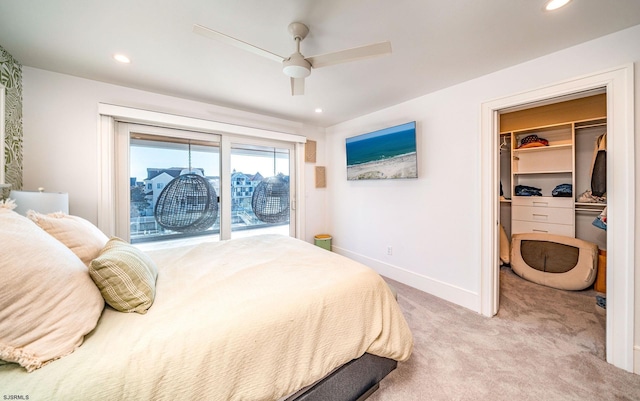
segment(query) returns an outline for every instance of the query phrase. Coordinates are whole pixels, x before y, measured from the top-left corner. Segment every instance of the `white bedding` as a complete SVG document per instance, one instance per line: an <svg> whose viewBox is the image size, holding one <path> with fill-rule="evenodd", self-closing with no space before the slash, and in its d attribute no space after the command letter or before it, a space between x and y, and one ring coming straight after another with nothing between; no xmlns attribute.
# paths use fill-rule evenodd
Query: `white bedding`
<svg viewBox="0 0 640 401"><path fill-rule="evenodd" d="M15 365L0 366L0 387L3 395L23 395L32 400L86 400L90 399L129 400L199 399L214 400L276 400L318 380L335 368L367 352L404 362L412 351L412 336L391 292L379 275L365 266L302 241L282 236L268 235L148 252L159 267L155 302L146 315L119 312L107 307L94 331L86 337L83 345L73 353L31 373Z"/></svg>

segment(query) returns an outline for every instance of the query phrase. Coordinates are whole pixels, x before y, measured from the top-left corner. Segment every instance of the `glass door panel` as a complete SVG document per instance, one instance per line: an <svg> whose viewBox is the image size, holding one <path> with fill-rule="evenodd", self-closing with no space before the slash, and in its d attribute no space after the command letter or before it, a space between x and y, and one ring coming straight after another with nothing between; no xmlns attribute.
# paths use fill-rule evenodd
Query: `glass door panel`
<svg viewBox="0 0 640 401"><path fill-rule="evenodd" d="M290 165L291 149L280 145L270 146L243 144L232 144L230 156L231 182L231 238L235 238L266 233L276 233L290 236L291 211L290 174Z"/></svg>
<svg viewBox="0 0 640 401"><path fill-rule="evenodd" d="M214 240L219 240L220 224L219 196L220 192L220 148L217 142L132 133L130 140L130 239L132 243L141 243L162 240L176 240L207 236Z"/></svg>

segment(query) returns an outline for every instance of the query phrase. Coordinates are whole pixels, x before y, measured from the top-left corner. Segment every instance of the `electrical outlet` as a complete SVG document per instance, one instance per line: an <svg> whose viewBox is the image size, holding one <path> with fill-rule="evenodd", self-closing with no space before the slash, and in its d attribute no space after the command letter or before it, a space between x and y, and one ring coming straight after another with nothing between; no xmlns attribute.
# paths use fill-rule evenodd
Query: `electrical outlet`
<svg viewBox="0 0 640 401"><path fill-rule="evenodd" d="M391 256L392 254L393 256L393 250L392 246L388 246L387 249L387 255Z"/></svg>

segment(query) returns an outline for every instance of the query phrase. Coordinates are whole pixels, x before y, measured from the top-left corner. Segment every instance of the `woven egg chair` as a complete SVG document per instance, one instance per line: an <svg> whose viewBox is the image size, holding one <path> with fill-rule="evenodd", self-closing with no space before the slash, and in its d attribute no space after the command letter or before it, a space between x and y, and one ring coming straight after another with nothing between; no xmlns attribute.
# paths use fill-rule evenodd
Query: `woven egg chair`
<svg viewBox="0 0 640 401"><path fill-rule="evenodd" d="M251 204L254 213L259 220L266 223L281 223L289 220L289 212L290 208L289 197L289 182L284 179L281 175L269 177L262 180L256 187L253 194Z"/></svg>
<svg viewBox="0 0 640 401"><path fill-rule="evenodd" d="M160 226L168 230L185 233L201 232L211 227L217 219L218 211L218 204L216 191L205 177L191 172L177 177L168 183L159 196L154 209L154 217Z"/></svg>

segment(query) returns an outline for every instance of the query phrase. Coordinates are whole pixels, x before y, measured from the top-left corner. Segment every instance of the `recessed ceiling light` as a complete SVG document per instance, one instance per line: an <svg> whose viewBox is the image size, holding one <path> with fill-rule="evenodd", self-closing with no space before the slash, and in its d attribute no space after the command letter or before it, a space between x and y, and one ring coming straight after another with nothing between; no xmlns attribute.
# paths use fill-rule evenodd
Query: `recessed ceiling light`
<svg viewBox="0 0 640 401"><path fill-rule="evenodd" d="M113 57L116 61L127 64L131 62L129 58L126 56L122 54L115 54Z"/></svg>
<svg viewBox="0 0 640 401"><path fill-rule="evenodd" d="M545 10L550 11L552 11L560 8L568 4L571 0L549 0L545 6Z"/></svg>
<svg viewBox="0 0 640 401"><path fill-rule="evenodd" d="M315 113L322 113L323 111L323 109L321 108L316 108L315 111Z"/></svg>

